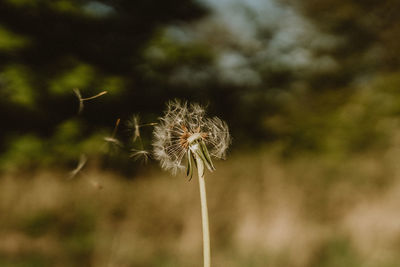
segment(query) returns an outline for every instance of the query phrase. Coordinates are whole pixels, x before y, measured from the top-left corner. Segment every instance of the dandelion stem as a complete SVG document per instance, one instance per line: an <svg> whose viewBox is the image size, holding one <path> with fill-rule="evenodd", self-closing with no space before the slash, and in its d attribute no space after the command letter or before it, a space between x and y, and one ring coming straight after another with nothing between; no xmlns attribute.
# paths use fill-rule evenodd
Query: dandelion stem
<svg viewBox="0 0 400 267"><path fill-rule="evenodd" d="M206 195L206 191L204 173L204 163L202 159L196 154L195 153L195 157L197 164L198 175L199 181L200 194L201 206L202 221L203 243L203 249L204 267L210 267L210 240L209 231L208 212Z"/></svg>

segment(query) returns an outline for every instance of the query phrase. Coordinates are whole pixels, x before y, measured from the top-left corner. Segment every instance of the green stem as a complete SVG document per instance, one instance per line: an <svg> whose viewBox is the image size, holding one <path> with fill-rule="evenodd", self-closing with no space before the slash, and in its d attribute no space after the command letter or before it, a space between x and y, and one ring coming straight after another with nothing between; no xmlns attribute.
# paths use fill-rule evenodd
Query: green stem
<svg viewBox="0 0 400 267"><path fill-rule="evenodd" d="M196 154L194 152L197 165L198 174L199 182L200 193L201 207L202 220L203 240L203 251L204 263L204 267L210 267L211 263L210 256L210 238L209 231L208 212L206 195L206 191L204 173L204 163L202 159Z"/></svg>

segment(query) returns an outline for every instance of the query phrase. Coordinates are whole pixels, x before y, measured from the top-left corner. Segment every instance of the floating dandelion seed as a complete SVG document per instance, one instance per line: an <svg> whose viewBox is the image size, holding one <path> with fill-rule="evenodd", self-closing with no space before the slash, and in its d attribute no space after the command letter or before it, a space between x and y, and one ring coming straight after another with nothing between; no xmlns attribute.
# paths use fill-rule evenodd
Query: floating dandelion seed
<svg viewBox="0 0 400 267"><path fill-rule="evenodd" d="M79 114L82 112L83 108L83 100L80 92L79 89L75 88L74 90L73 88L73 91L77 97L79 102L79 106L78 113Z"/></svg>
<svg viewBox="0 0 400 267"><path fill-rule="evenodd" d="M175 100L167 104L167 110L154 130L154 140L153 145L155 158L160 161L161 165L164 169L170 170L175 174L177 170L184 169L182 162L186 155L187 167L187 174L191 179L194 167L196 167L198 172L200 194L203 235L203 247L204 267L210 267L211 262L208 218L208 214L204 173L205 166L211 171L216 170L210 157L224 158L231 141L227 124L217 117L211 118L206 118L204 109L198 104L189 104Z"/></svg>
<svg viewBox="0 0 400 267"><path fill-rule="evenodd" d="M155 158L160 161L162 168L170 170L175 174L179 170L186 169L182 161L186 156L187 164L187 174L191 177L193 170L192 166L196 156L200 157L211 172L215 169L210 156L224 159L231 140L227 124L217 117L211 118L206 118L204 109L199 104L193 104L189 105L185 102L180 102L178 99L167 103L167 110L154 130L154 140L153 145Z"/></svg>
<svg viewBox="0 0 400 267"><path fill-rule="evenodd" d="M112 133L112 138L114 138L118 129L120 122L120 118L118 118L115 125L114 129Z"/></svg>
<svg viewBox="0 0 400 267"><path fill-rule="evenodd" d="M140 128L141 126L139 124L140 119L139 115L135 115L137 114L133 115L132 116L130 120L128 120L127 125L130 131L132 128L133 133L133 137L132 138L134 143L139 137L140 139Z"/></svg>
<svg viewBox="0 0 400 267"><path fill-rule="evenodd" d="M156 123L152 123L140 124L140 116L136 114L134 115L132 115L131 119L128 120L126 124L129 130L133 132L132 139L133 142L135 142L139 139L141 143L141 137L140 128L147 126L154 126L158 124Z"/></svg>
<svg viewBox="0 0 400 267"><path fill-rule="evenodd" d="M140 160L144 163L146 164L148 161L150 157L150 152L143 150L132 149L130 150L131 152L130 157L134 159L135 160Z"/></svg>
<svg viewBox="0 0 400 267"><path fill-rule="evenodd" d="M103 140L106 141L106 142L111 144L114 145L121 147L122 147L122 143L117 139L112 137L104 137Z"/></svg>
<svg viewBox="0 0 400 267"><path fill-rule="evenodd" d="M87 161L87 158L85 154L81 154L80 157L79 162L76 168L70 172L69 177L67 178L71 179L75 177L82 169L85 165Z"/></svg>
<svg viewBox="0 0 400 267"><path fill-rule="evenodd" d="M140 138L139 122L139 118L138 116L134 116L133 118L134 122L134 133L133 142L135 142L137 138Z"/></svg>
<svg viewBox="0 0 400 267"><path fill-rule="evenodd" d="M141 136L140 128L146 126L153 126L158 124L154 123L140 124L140 119L139 115L135 114L126 123L129 130L133 132L132 142L136 144L136 141L140 141L139 142L140 149L133 148L129 151L131 151L130 157L135 160L141 160L143 163L147 163L149 158L150 158L150 152L146 151L143 144Z"/></svg>
<svg viewBox="0 0 400 267"><path fill-rule="evenodd" d="M80 114L83 110L84 106L83 102L89 100L94 99L101 96L108 93L106 92L108 91L103 91L98 94L95 95L90 97L84 98L83 99L79 89L75 88L73 91L77 97L79 102L79 107L78 114Z"/></svg>
<svg viewBox="0 0 400 267"><path fill-rule="evenodd" d="M120 118L118 118L115 125L114 129L111 136L107 136L102 139L107 142L107 143L111 145L111 147L121 147L123 146L121 142L115 137L120 123Z"/></svg>

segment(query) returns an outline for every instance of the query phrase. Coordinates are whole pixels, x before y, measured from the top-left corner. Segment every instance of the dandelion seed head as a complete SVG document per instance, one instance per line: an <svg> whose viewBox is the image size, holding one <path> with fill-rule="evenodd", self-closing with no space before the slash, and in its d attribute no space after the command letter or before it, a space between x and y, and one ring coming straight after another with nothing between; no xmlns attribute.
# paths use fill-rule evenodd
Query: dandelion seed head
<svg viewBox="0 0 400 267"><path fill-rule="evenodd" d="M175 175L179 170L185 169L183 162L189 148L190 144L197 140L202 140L206 145L212 157L219 158L225 158L227 150L231 142L229 131L227 124L217 117L211 118L206 118L204 108L197 103L191 104L177 100L169 102L163 117L160 118L160 123L154 127L154 135L153 146L155 159L159 160L162 168L169 170Z"/></svg>

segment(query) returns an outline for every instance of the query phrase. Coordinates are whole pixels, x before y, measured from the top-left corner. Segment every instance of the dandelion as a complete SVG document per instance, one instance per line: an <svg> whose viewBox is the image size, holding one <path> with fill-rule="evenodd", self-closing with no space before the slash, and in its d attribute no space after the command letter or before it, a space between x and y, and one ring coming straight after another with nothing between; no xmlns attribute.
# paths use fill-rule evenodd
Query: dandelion
<svg viewBox="0 0 400 267"><path fill-rule="evenodd" d="M204 108L197 104L189 104L176 100L167 103L167 110L154 130L154 157L160 161L162 168L172 171L175 175L178 170L185 170L184 159L186 159L186 172L187 176L192 177L194 167L197 167L200 189L203 236L203 245L204 267L210 267L210 246L206 192L204 174L205 167L211 171L215 170L211 157L220 158L225 158L227 149L231 142L230 136L227 124L217 117L211 118L206 118Z"/></svg>
<svg viewBox="0 0 400 267"><path fill-rule="evenodd" d="M154 157L160 161L162 168L169 170L174 174L179 170L185 169L184 160L186 157L187 174L191 175L192 160L194 163L196 157L200 157L211 172L215 169L210 156L217 158L224 159L231 140L227 124L217 117L211 118L206 118L204 108L197 104L189 104L176 100L168 103L164 117L160 118L160 123L155 126L153 148L154 146Z"/></svg>

